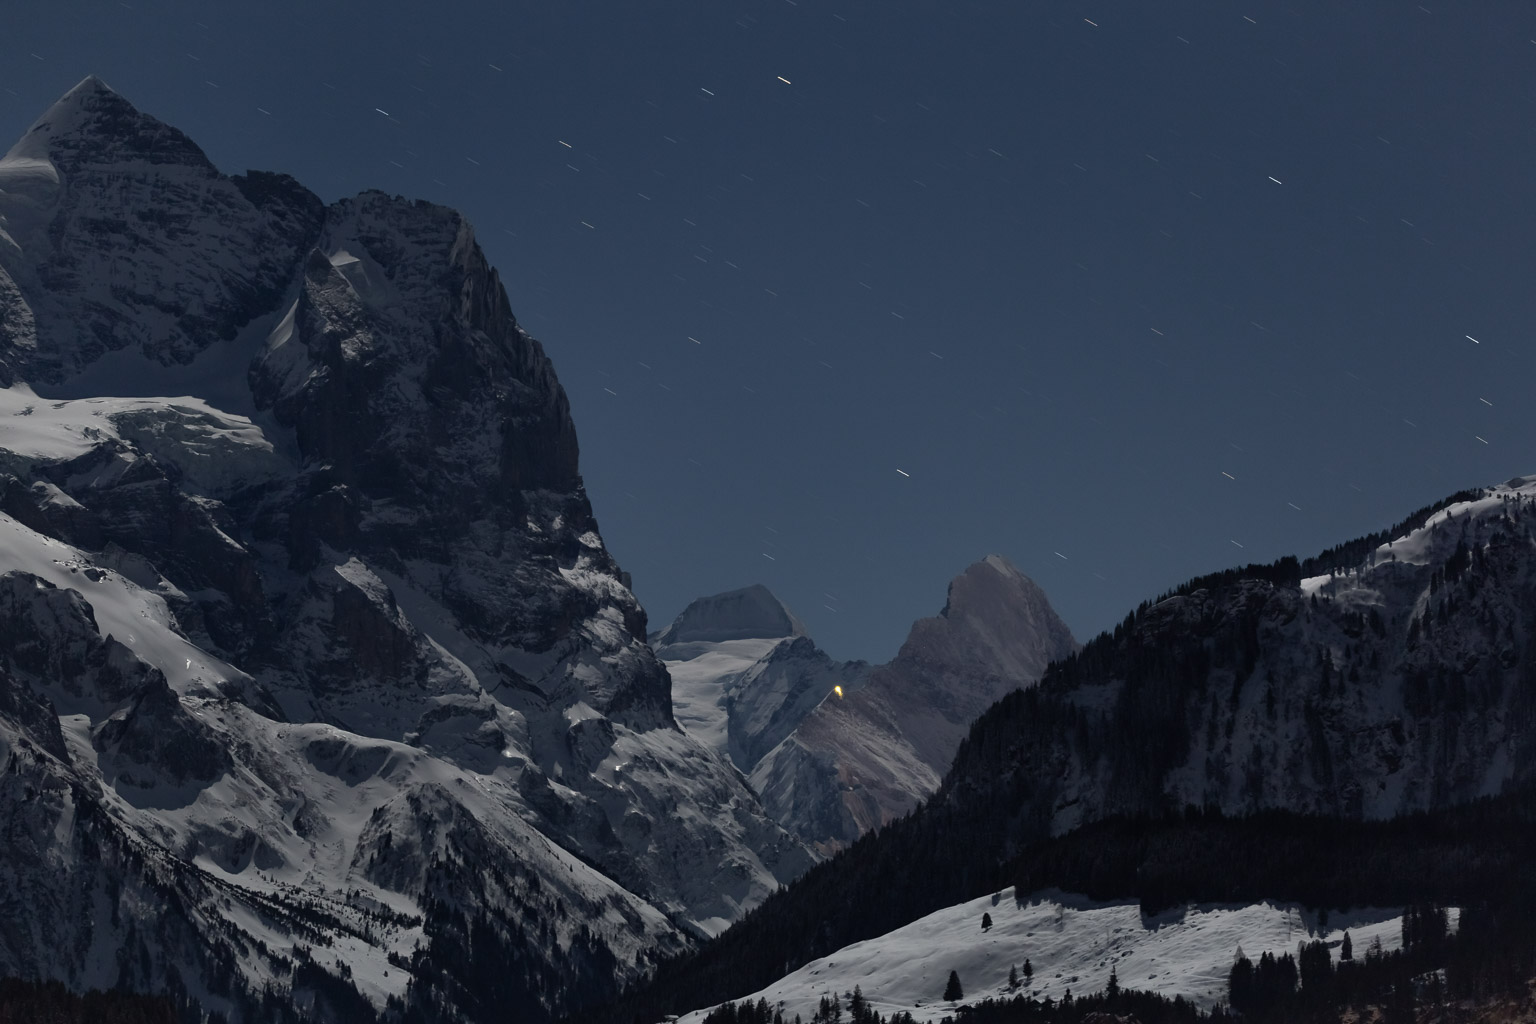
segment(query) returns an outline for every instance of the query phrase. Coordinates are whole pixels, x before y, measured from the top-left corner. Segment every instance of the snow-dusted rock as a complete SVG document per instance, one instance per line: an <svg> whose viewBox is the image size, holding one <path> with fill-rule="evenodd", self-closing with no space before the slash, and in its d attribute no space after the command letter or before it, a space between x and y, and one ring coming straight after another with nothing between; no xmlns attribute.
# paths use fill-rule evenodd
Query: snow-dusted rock
<svg viewBox="0 0 1536 1024"><path fill-rule="evenodd" d="M321 224L322 202L287 176L258 172L231 178L220 174L196 145L182 133L142 113L94 77L85 79L50 108L0 161L0 344L0 382L57 383L108 352L133 346L157 364L184 363L278 304L293 270Z"/></svg>
<svg viewBox="0 0 1536 1024"><path fill-rule="evenodd" d="M543 348L520 329L464 218L449 209L371 192L329 207L283 175L222 176L187 139L90 78L70 92L0 161L0 446L0 573L0 764L0 802L19 824L0 844L16 928L0 946L0 973L173 990L240 1020L263 1019L258 994L268 985L295 1001L402 998L440 1006L449 1020L497 1009L534 1020L598 997L706 933L719 930L810 863L809 853L769 817L728 759L684 734L671 715L668 673L645 642L645 616L603 543L582 485L569 406Z"/></svg>
<svg viewBox="0 0 1536 1024"><path fill-rule="evenodd" d="M756 585L697 599L690 603L669 626L657 633L651 640L658 648L693 642L715 643L735 640L775 638L806 635L803 623L764 586Z"/></svg>

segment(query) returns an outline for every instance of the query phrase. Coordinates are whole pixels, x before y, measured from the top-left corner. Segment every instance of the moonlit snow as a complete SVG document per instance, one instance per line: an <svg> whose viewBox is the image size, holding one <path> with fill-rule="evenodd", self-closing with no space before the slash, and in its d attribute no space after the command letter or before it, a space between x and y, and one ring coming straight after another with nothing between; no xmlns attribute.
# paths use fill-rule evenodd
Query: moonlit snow
<svg viewBox="0 0 1536 1024"><path fill-rule="evenodd" d="M1374 938L1388 951L1401 946L1400 910L1358 910L1333 914L1324 928L1315 913L1293 904L1199 905L1146 918L1135 901L1101 902L1052 890L1032 894L1017 902L1013 887L935 912L886 935L850 945L810 963L759 992L743 994L734 1001L764 999L789 1017L811 1018L821 997L843 998L857 986L872 1008L883 1016L909 1010L918 1021L937 1021L959 1005L941 999L950 970L958 973L968 1003L1022 995L1059 1000L1068 990L1078 996L1105 989L1112 967L1122 988L1149 990L1170 998L1181 995L1207 1009L1225 1001L1227 976L1239 946L1254 961L1264 952L1293 954L1301 941L1326 940L1336 961L1345 929L1349 931L1355 955L1361 958ZM1011 992L1007 985L1010 966L1022 970L1027 958L1033 967L1032 983ZM700 1024L709 1009L699 1009L682 1016L679 1024ZM991 916L992 928L982 930L983 913Z"/></svg>

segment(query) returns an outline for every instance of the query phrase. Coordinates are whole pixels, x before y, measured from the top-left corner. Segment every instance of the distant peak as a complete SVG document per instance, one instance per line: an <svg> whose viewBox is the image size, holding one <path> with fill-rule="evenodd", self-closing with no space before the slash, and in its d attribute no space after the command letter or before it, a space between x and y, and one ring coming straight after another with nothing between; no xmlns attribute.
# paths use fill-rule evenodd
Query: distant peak
<svg viewBox="0 0 1536 1024"><path fill-rule="evenodd" d="M1049 602L1039 586L1004 557L997 554L990 554L969 566L950 581L944 609L940 613L941 618L974 615L1000 599L1019 606L1034 605L1049 609Z"/></svg>
<svg viewBox="0 0 1536 1024"><path fill-rule="evenodd" d="M762 584L755 584L744 588L697 599L689 604L675 620L655 637L655 645L695 641L717 642L729 640L805 636L804 624Z"/></svg>
<svg viewBox="0 0 1536 1024"><path fill-rule="evenodd" d="M42 114L7 154L8 158L21 157L49 161L66 173L74 167L132 162L191 166L214 172L213 166L199 147L180 131L143 113L94 74L88 76L68 91Z"/></svg>

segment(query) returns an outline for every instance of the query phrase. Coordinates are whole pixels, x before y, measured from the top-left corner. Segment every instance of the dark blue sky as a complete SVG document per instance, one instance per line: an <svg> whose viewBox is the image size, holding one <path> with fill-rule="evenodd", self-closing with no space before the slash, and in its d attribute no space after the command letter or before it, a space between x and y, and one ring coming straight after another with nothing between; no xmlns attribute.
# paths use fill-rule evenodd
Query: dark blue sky
<svg viewBox="0 0 1536 1024"><path fill-rule="evenodd" d="M659 628L693 597L760 581L771 586L835 657L889 658L914 618L939 610L948 578L989 551L1004 554L1040 583L1081 640L1118 620L1133 605L1201 571L1317 550L1387 524L1450 491L1536 470L1528 396L1536 379L1536 8L1522 2L968 2L842 0L519 2L64 0L7 10L0 42L0 139L11 140L80 77L94 72L141 108L187 131L223 170L285 170L329 200L370 187L451 204L469 215L525 326L546 345L573 403L587 485L605 538Z"/></svg>

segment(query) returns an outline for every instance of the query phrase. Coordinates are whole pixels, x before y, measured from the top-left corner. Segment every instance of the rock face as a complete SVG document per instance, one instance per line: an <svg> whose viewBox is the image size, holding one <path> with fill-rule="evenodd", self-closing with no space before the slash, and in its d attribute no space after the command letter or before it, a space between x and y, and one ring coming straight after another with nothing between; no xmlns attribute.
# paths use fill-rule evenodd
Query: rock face
<svg viewBox="0 0 1536 1024"><path fill-rule="evenodd" d="M1078 646L1039 588L1003 558L992 554L951 581L946 606L938 616L917 621L894 660L873 670L864 685L841 699L824 699L789 735L754 766L750 778L770 812L819 851L832 851L907 811L935 791L973 720L1005 693L1035 683L1051 662L1069 656Z"/></svg>
<svg viewBox="0 0 1536 1024"><path fill-rule="evenodd" d="M1536 604L1536 483L1517 477L1505 485L1461 495L1416 515L1397 528L1301 564L1291 559L1192 581L1167 598L1143 607L1048 674L1035 689L1003 700L976 723L943 786L941 801L1007 825L1006 842L1017 843L1110 816L1214 805L1231 814L1274 808L1353 818L1383 818L1465 802L1531 780L1535 762L1536 682L1531 610Z"/></svg>
<svg viewBox="0 0 1536 1024"><path fill-rule="evenodd" d="M190 141L90 78L60 100L0 164L0 579L0 793L12 829L0 840L6 918L19 924L0 939L0 973L59 978L74 986L157 988L239 1020L283 1019L277 1003L353 1020L415 1006L434 1020L476 1019L495 1009L535 1021L592 1000L733 919L810 863L808 852L769 817L728 759L680 731L671 712L667 671L645 642L645 616L604 547L580 478L575 427L548 357L511 317L504 291L457 212L370 192L328 207L283 175L222 176Z"/></svg>
<svg viewBox="0 0 1536 1024"><path fill-rule="evenodd" d="M939 616L918 621L894 661L874 669L862 662L835 663L812 644L795 617L760 586L697 600L652 641L674 678L674 710L683 726L729 756L749 778L773 816L818 852L831 853L868 830L903 814L936 789L971 721L1004 693L1037 680L1050 662L1073 653L1077 645L1038 587L999 556L988 556L951 582L948 602Z"/></svg>

